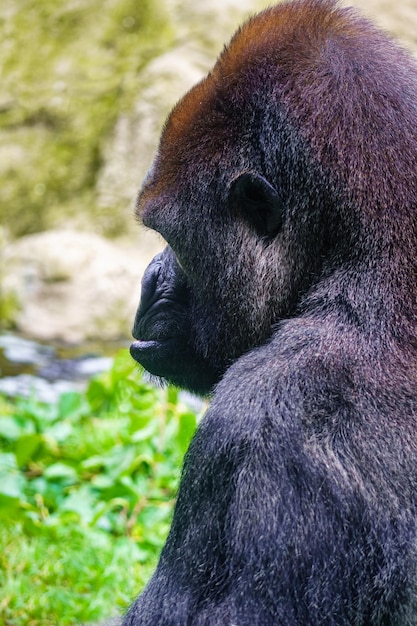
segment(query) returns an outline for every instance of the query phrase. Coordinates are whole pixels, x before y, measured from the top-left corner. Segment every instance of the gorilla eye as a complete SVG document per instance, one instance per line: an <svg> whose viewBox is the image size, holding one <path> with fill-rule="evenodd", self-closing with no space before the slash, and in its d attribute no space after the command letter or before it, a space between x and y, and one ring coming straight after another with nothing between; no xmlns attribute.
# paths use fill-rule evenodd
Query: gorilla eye
<svg viewBox="0 0 417 626"><path fill-rule="evenodd" d="M240 211L248 222L260 236L265 236L269 238L275 237L281 229L283 220L283 209L281 200L275 188L263 177L255 173L243 173L236 178L232 183L229 193L229 202Z"/></svg>

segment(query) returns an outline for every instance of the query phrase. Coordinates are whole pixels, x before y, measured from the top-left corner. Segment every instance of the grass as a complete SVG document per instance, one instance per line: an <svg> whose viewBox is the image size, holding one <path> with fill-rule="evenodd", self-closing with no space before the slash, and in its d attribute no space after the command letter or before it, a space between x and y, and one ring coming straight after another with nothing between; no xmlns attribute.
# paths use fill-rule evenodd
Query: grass
<svg viewBox="0 0 417 626"><path fill-rule="evenodd" d="M6 626L74 625L122 613L150 576L168 531L183 457L196 426L197 416L181 403L175 389L158 390L145 383L126 352L116 358L112 371L91 381L85 393L64 394L56 405L41 404L36 398L9 400L0 396L0 622Z"/></svg>

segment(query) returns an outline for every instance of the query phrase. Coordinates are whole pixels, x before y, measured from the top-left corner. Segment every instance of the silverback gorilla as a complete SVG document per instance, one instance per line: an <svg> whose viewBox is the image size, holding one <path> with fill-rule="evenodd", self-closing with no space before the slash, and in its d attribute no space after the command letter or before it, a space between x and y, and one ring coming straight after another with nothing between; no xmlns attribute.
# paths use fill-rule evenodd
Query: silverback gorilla
<svg viewBox="0 0 417 626"><path fill-rule="evenodd" d="M169 246L151 262L144 276L131 353L152 375L199 393L213 398L187 453L171 530L153 578L125 616L124 626L404 626L417 624L416 567L417 439L417 69L409 56L365 19L329 0L297 0L269 8L247 22L224 49L212 71L177 104L165 124L157 156L138 199L138 214L145 225L161 233Z"/></svg>

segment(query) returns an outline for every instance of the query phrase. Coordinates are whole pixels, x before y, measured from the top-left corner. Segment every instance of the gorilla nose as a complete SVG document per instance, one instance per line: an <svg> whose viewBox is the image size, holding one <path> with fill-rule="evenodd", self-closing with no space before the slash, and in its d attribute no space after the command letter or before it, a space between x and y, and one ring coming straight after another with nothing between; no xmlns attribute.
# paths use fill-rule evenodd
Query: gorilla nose
<svg viewBox="0 0 417 626"><path fill-rule="evenodd" d="M172 255L172 252L167 246L163 251L157 254L151 261L145 271L142 280L141 293L141 297L139 305L139 312L142 313L149 309L160 296L166 287L167 279L169 279Z"/></svg>
<svg viewBox="0 0 417 626"><path fill-rule="evenodd" d="M158 286L160 277L161 265L161 253L155 256L146 269L142 279L141 290L141 295L139 305L136 314L133 327L132 334L135 339L141 339L141 321L146 313L158 299Z"/></svg>
<svg viewBox="0 0 417 626"><path fill-rule="evenodd" d="M148 266L143 276L141 286L141 296L139 306L138 313L143 314L153 303L157 297L157 290L159 275L160 277L161 263L159 257L161 255L157 255Z"/></svg>

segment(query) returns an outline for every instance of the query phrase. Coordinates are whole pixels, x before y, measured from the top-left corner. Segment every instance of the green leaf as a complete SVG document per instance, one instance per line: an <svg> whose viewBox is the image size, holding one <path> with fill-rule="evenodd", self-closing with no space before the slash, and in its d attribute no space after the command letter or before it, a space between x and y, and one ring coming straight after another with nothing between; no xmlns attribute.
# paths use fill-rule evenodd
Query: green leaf
<svg viewBox="0 0 417 626"><path fill-rule="evenodd" d="M92 411L96 412L100 410L105 404L108 399L108 392L106 387L101 380L94 379L91 380L87 389L86 395Z"/></svg>
<svg viewBox="0 0 417 626"><path fill-rule="evenodd" d="M177 405L178 401L179 391L176 387L170 386L169 386L167 390L167 402L173 405Z"/></svg>
<svg viewBox="0 0 417 626"><path fill-rule="evenodd" d="M18 422L17 418L9 416L0 416L0 436L12 441L18 439L22 431L22 429Z"/></svg>
<svg viewBox="0 0 417 626"><path fill-rule="evenodd" d="M85 413L85 405L83 400L83 396L79 393L75 392L69 392L61 395L59 399L58 406L58 411L62 419L71 416L78 416Z"/></svg>
<svg viewBox="0 0 417 626"><path fill-rule="evenodd" d="M47 434L58 442L65 442L72 433L72 425L67 422L57 422L48 429Z"/></svg>
<svg viewBox="0 0 417 626"><path fill-rule="evenodd" d="M39 434L30 434L21 436L17 442L15 451L17 463L19 467L25 466L29 461L33 459L36 453L39 449L41 445L43 440L43 436Z"/></svg>
<svg viewBox="0 0 417 626"><path fill-rule="evenodd" d="M25 480L21 475L17 474L10 474L8 475L0 475L0 479L1 483L0 492L3 496L8 496L14 498L24 498L24 494Z"/></svg>
<svg viewBox="0 0 417 626"><path fill-rule="evenodd" d="M0 473L7 473L13 470L17 470L17 466L15 454L11 453L0 453Z"/></svg>
<svg viewBox="0 0 417 626"><path fill-rule="evenodd" d="M131 442L138 442L143 441L150 438L154 434L157 429L157 420L155 419L149 423L145 426L137 430L132 434L130 438Z"/></svg>
<svg viewBox="0 0 417 626"><path fill-rule="evenodd" d="M53 464L46 468L43 475L49 479L63 479L61 478L69 479L75 481L77 480L77 473L74 468L62 462L58 462Z"/></svg>
<svg viewBox="0 0 417 626"><path fill-rule="evenodd" d="M24 498L24 489L26 485L26 481L23 475L21 475L18 471L15 454L10 453L5 454L0 454L0 492L3 496L7 496L13 498Z"/></svg>
<svg viewBox="0 0 417 626"><path fill-rule="evenodd" d="M13 518L16 519L21 515L21 509L19 501L17 497L4 494L0 492L0 518L3 519Z"/></svg>
<svg viewBox="0 0 417 626"><path fill-rule="evenodd" d="M92 521L95 516L95 511L96 499L91 490L86 484L77 491L72 492L63 502L60 507L60 512L73 512L77 514L82 522L87 525Z"/></svg>
<svg viewBox="0 0 417 626"><path fill-rule="evenodd" d="M179 418L180 421L179 426L178 437L177 437L182 453L185 453L189 446L191 440L193 436L196 429L197 423L196 414L189 412L185 413L182 413Z"/></svg>

